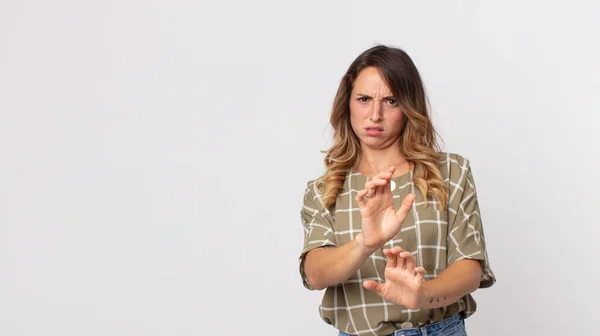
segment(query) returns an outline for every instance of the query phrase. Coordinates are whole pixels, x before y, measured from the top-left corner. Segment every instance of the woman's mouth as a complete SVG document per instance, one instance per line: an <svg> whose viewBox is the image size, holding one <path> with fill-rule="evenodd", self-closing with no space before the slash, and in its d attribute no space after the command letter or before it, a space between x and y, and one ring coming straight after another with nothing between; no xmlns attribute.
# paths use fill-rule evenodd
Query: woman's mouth
<svg viewBox="0 0 600 336"><path fill-rule="evenodd" d="M366 127L365 130L368 136L380 136L383 132L383 128L374 126L370 127Z"/></svg>

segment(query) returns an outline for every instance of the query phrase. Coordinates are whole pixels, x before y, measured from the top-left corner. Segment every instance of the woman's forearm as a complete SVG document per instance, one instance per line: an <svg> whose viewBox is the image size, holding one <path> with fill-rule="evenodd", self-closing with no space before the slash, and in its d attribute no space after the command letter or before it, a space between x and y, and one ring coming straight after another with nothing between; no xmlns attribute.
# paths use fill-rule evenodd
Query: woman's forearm
<svg viewBox="0 0 600 336"><path fill-rule="evenodd" d="M470 259L465 259L456 262L443 271L435 278L423 283L423 298L421 308L435 308L447 306L455 302L467 294L473 292L479 287L482 271L479 261Z"/></svg>
<svg viewBox="0 0 600 336"><path fill-rule="evenodd" d="M336 285L348 279L357 272L364 261L375 251L364 246L361 232L353 240L339 247L329 248L321 248L313 250L308 253L304 262L304 269L306 277L312 288L320 290L330 286Z"/></svg>

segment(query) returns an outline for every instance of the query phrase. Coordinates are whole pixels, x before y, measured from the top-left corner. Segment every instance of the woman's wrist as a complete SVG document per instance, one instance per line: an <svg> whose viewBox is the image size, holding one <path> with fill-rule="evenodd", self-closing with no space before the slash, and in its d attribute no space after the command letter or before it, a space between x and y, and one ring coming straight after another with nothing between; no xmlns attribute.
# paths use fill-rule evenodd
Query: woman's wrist
<svg viewBox="0 0 600 336"><path fill-rule="evenodd" d="M379 247L370 247L365 245L365 242L364 237L362 233L358 233L355 237L354 240L361 254L362 255L366 255L368 256L375 252Z"/></svg>

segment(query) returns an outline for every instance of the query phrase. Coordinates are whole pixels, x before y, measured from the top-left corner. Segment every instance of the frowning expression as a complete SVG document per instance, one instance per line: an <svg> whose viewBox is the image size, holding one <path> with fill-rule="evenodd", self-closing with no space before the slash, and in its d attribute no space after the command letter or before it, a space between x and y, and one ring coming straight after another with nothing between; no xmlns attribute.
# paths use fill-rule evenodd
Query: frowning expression
<svg viewBox="0 0 600 336"><path fill-rule="evenodd" d="M362 145L375 149L381 149L396 144L399 138L403 123L404 114L399 106L396 98L385 81L380 74L378 69L374 67L367 67L360 72L355 81L350 97L350 115L352 128L360 140Z"/></svg>

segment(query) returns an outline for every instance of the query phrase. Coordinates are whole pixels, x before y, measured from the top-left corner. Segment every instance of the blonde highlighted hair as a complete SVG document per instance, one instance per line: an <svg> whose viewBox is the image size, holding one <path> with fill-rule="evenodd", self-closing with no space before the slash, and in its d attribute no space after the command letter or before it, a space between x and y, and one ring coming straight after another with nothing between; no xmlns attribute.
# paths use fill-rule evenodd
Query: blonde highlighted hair
<svg viewBox="0 0 600 336"><path fill-rule="evenodd" d="M317 182L326 208L334 205L347 173L360 160L361 150L360 142L353 130L350 121L350 97L354 83L359 73L368 66L377 68L397 100L404 115L402 128L399 139L401 153L407 160L415 165L417 173L414 178L414 183L424 196L427 205L427 197L432 196L445 210L448 199L448 188L443 181L438 165L439 151L438 137L430 119L427 98L419 72L410 57L401 49L379 45L362 52L350 66L341 81L335 97L330 120L334 133L334 143L325 153L324 163L327 171Z"/></svg>

